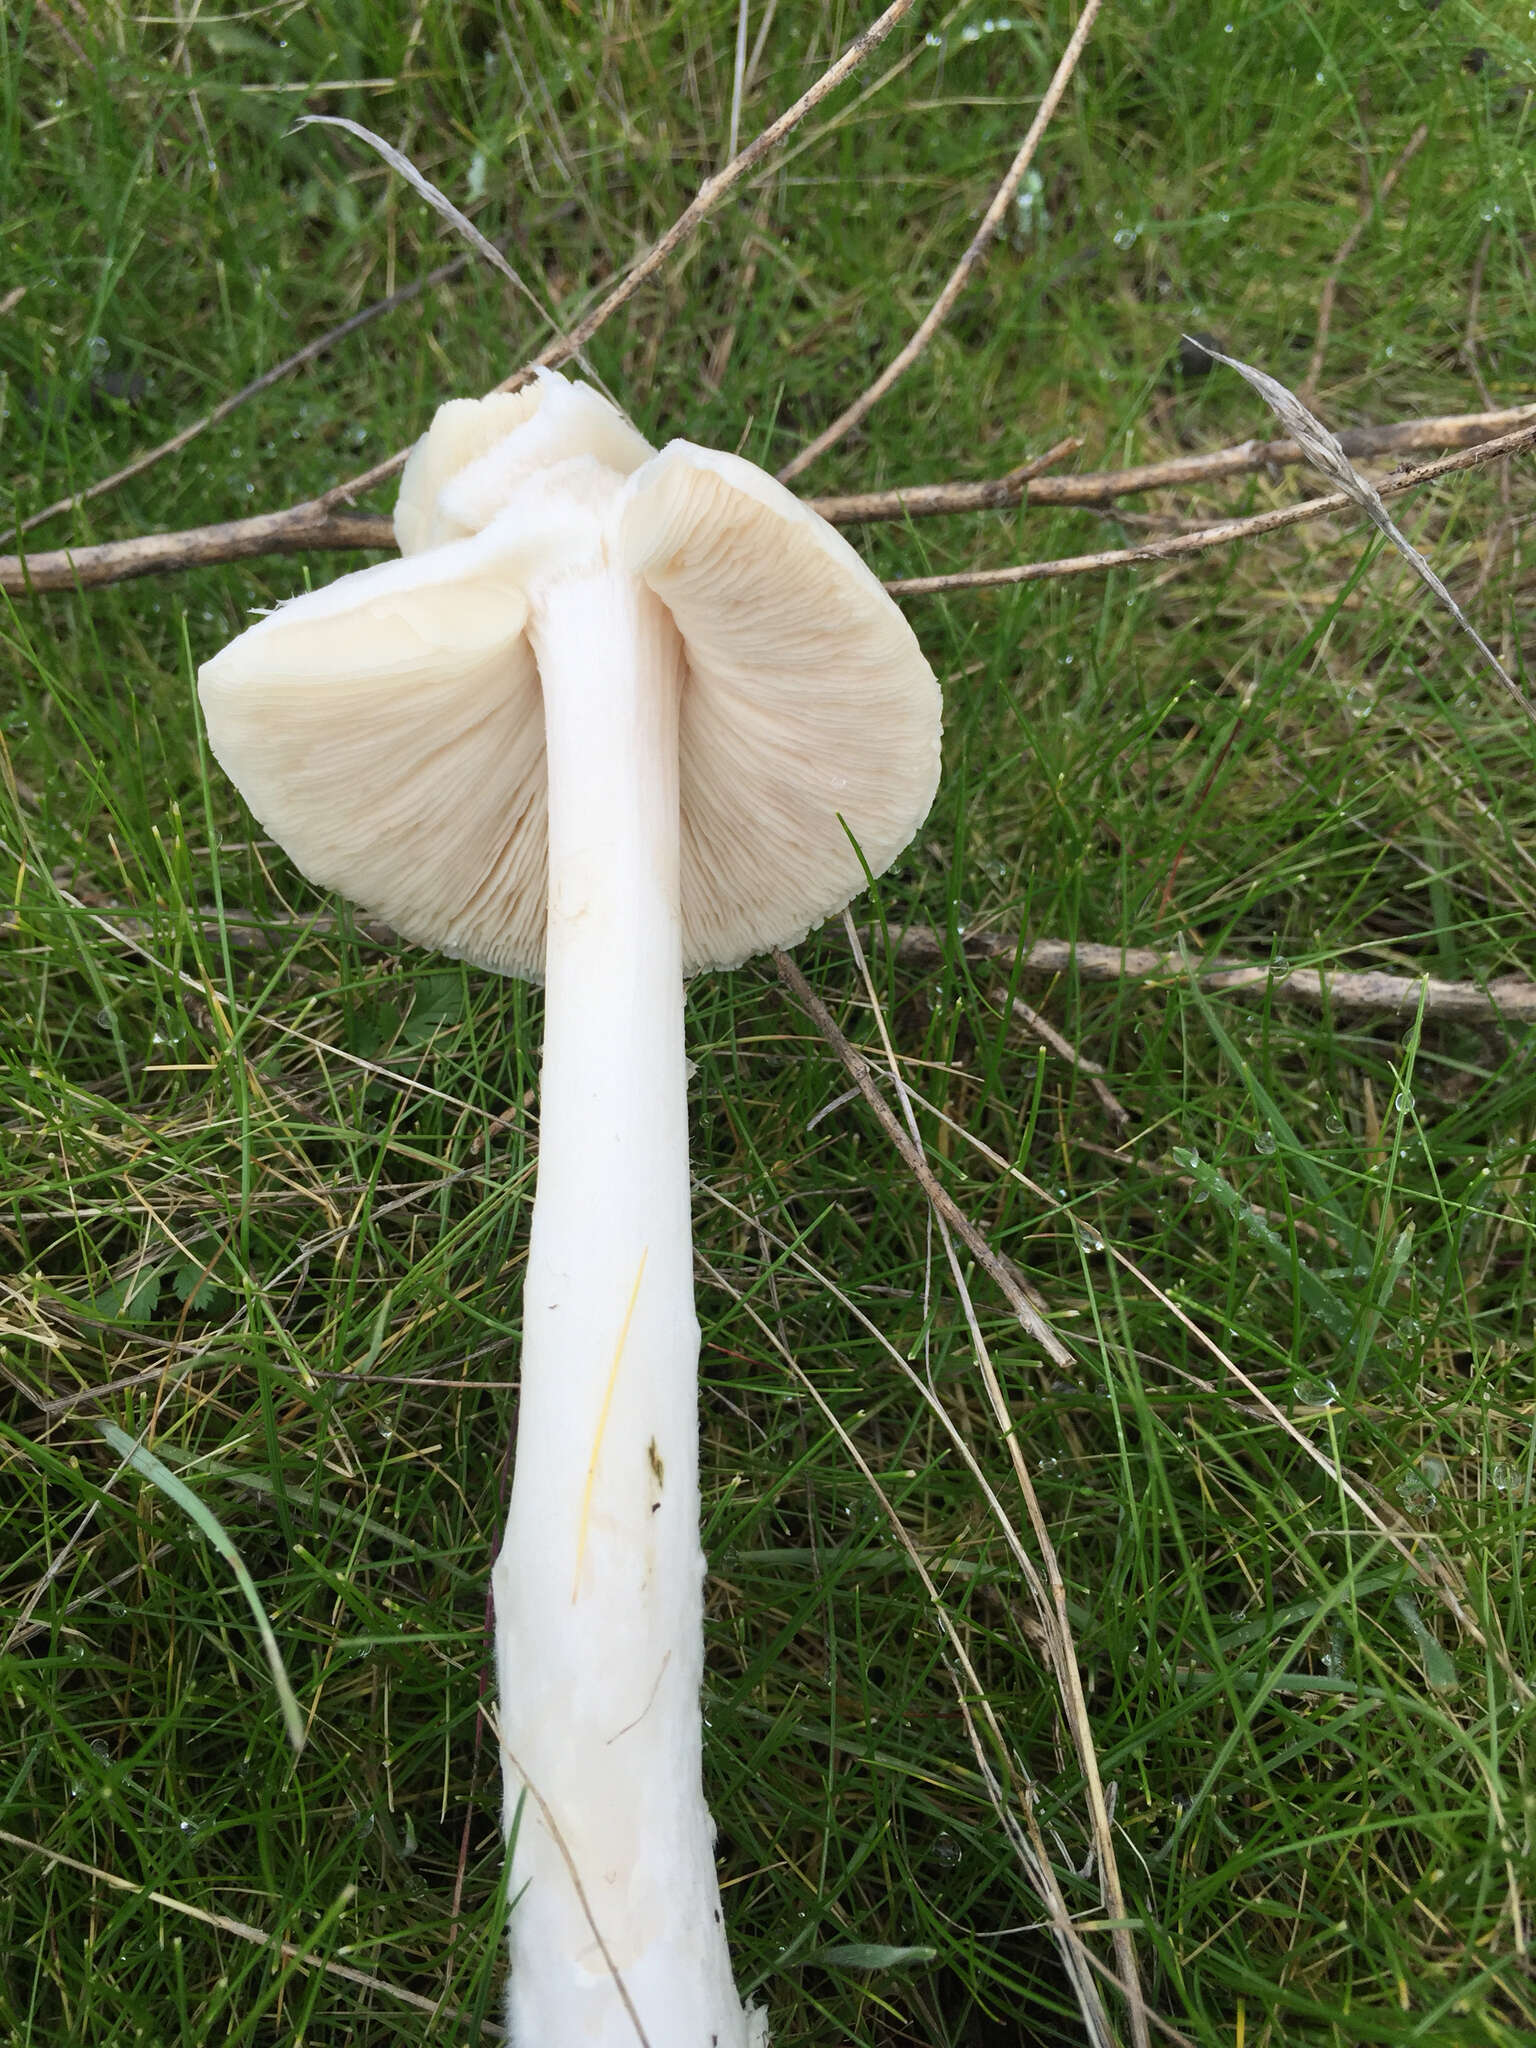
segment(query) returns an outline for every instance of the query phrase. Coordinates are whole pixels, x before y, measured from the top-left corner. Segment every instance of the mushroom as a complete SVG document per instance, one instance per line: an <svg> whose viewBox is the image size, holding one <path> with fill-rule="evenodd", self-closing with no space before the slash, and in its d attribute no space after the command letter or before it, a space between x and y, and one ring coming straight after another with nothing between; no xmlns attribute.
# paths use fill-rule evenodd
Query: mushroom
<svg viewBox="0 0 1536 2048"><path fill-rule="evenodd" d="M683 1012L685 975L796 941L898 855L930 807L939 768L940 703L935 679L899 609L844 539L764 473L739 457L674 441L659 453L591 389L546 372L520 393L445 404L406 465L394 522L403 556L281 605L200 669L199 689L212 750L260 820L312 880L349 896L417 943L546 984L536 1195L524 1287L516 1461L506 1531L493 1570L498 1708L511 1862L509 2029L518 2048L748 2048L766 2038L762 2011L745 2012L732 1982L700 1769L704 1561L699 1543L698 1398Z"/></svg>

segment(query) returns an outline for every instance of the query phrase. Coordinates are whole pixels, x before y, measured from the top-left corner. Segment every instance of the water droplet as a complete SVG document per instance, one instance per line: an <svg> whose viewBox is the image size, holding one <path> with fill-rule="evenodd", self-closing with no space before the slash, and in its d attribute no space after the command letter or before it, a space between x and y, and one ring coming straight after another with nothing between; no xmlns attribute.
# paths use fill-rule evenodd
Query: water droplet
<svg viewBox="0 0 1536 2048"><path fill-rule="evenodd" d="M1332 1379L1309 1375L1299 1375L1292 1381L1291 1392L1293 1400L1304 1407L1328 1408L1338 1404L1338 1393Z"/></svg>
<svg viewBox="0 0 1536 2048"><path fill-rule="evenodd" d="M961 1845L951 1833L943 1832L936 1837L932 1846L933 1859L942 1867L949 1869L957 1867L962 1860L963 1852Z"/></svg>
<svg viewBox="0 0 1536 2048"><path fill-rule="evenodd" d="M1288 957L1283 955L1277 955L1272 963L1271 970L1274 975L1282 978L1288 976L1292 970L1292 964Z"/></svg>
<svg viewBox="0 0 1536 2048"><path fill-rule="evenodd" d="M1399 1113L1406 1115L1414 1109L1414 1098L1411 1092L1407 1090L1400 1090L1394 1098L1394 1106Z"/></svg>
<svg viewBox="0 0 1536 2048"><path fill-rule="evenodd" d="M1266 1130L1256 1138L1256 1150L1260 1156L1267 1157L1273 1156L1276 1150L1276 1140L1272 1131Z"/></svg>
<svg viewBox="0 0 1536 2048"><path fill-rule="evenodd" d="M95 1012L95 1021L99 1029L109 1032L113 1030L116 1022L115 1014L109 1007L103 1006Z"/></svg>
<svg viewBox="0 0 1536 2048"><path fill-rule="evenodd" d="M98 364L105 363L111 356L111 345L105 337L97 335L90 338L87 344L87 353L92 362Z"/></svg>
<svg viewBox="0 0 1536 2048"><path fill-rule="evenodd" d="M1342 1118L1335 1113L1330 1113L1325 1119L1324 1129L1331 1135L1337 1135L1343 1132L1344 1126Z"/></svg>

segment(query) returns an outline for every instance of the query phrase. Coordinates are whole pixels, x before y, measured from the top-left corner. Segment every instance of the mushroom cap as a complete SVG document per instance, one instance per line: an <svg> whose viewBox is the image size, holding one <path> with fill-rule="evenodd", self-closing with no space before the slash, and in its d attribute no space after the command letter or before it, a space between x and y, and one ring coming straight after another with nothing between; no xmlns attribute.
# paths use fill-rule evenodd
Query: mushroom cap
<svg viewBox="0 0 1536 2048"><path fill-rule="evenodd" d="M659 454L598 394L547 373L523 392L443 405L406 466L395 518L403 559L363 570L277 608L202 666L198 684L213 752L263 824L311 879L351 897L411 939L493 969L536 977L542 972L547 884L545 759L539 673L527 632L531 590L560 537L507 507L527 477L569 463L612 474L609 562L641 578L671 611L687 661L680 705L681 903L685 971L732 965L775 944L791 944L858 893L908 843L932 801L939 770L940 700L934 676L900 610L843 537L763 472L741 458L674 440Z"/></svg>

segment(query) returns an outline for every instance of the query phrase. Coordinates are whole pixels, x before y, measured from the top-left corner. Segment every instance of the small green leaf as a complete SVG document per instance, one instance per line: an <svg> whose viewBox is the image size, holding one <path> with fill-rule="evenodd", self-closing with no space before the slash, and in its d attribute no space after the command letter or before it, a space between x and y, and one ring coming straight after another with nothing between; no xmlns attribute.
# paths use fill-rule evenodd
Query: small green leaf
<svg viewBox="0 0 1536 2048"><path fill-rule="evenodd" d="M135 1324L145 1324L155 1313L163 1277L162 1268L155 1266L141 1265L132 1272L113 1282L90 1298L87 1305L94 1314L109 1322Z"/></svg>
<svg viewBox="0 0 1536 2048"><path fill-rule="evenodd" d="M879 1971L927 1963L936 1959L938 1951L931 1946L897 1946L874 1943L850 1943L826 1946L813 1952L809 1959L826 1966L859 1971Z"/></svg>
<svg viewBox="0 0 1536 2048"><path fill-rule="evenodd" d="M414 1047L427 1043L440 1029L461 1020L464 1006L464 986L461 978L447 974L431 974L418 981L410 1012L399 1033L400 1043Z"/></svg>
<svg viewBox="0 0 1536 2048"><path fill-rule="evenodd" d="M224 1308L231 1299L231 1290L198 1260L190 1258L179 1262L170 1272L171 1286L176 1297L186 1308L206 1313L214 1313Z"/></svg>

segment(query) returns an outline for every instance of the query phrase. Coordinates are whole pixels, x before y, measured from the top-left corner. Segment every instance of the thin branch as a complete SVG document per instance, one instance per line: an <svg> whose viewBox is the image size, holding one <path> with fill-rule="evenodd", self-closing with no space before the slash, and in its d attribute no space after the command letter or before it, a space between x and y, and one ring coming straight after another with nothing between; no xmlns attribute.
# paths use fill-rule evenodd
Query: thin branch
<svg viewBox="0 0 1536 2048"><path fill-rule="evenodd" d="M1354 250L1386 200L1402 172L1427 140L1428 125L1420 123L1374 194L1367 188L1357 219L1336 253L1320 293L1315 341L1300 391L1303 401L1310 407L1315 405L1317 386L1322 373L1338 286Z"/></svg>
<svg viewBox="0 0 1536 2048"><path fill-rule="evenodd" d="M1478 1023L1521 1025L1536 1023L1536 981L1513 975L1483 983L1446 981L1432 976L1315 968L1287 968L1279 974L1267 963L1218 956L1198 965L1195 977L1205 991L1223 994L1267 993L1275 999L1345 1012L1414 1016L1423 1002L1425 1014ZM1157 950L1046 938L1025 942L1018 934L972 930L958 943L972 962L997 961L1039 978L1071 973L1090 983L1152 982L1170 985L1190 980L1189 966L1175 954ZM339 920L323 914L289 920L264 920L240 911L226 911L223 921L208 918L194 927L206 941L225 937L235 950L270 950L338 930ZM54 884L63 902L93 919L108 938L153 960L146 946L153 928L127 908L83 899ZM928 926L888 927L883 942L909 965L930 966L945 958L948 941ZM344 926L353 938L393 951L406 944L385 921L353 917ZM1063 1040L1059 1051L1092 1081L1102 1070ZM1038 1032L1038 1023L1019 1014L1027 1029ZM423 1086L392 1074L397 1086ZM187 976L188 985L203 994L202 984Z"/></svg>
<svg viewBox="0 0 1536 2048"><path fill-rule="evenodd" d="M924 1190L928 1200L998 1286L1021 1323L1056 1365L1063 1368L1073 1365L1073 1356L1038 1312L1007 1263L992 1248L938 1180L898 1120L874 1080L868 1062L850 1043L792 958L776 947L771 956L780 979L838 1056L879 1122Z"/></svg>
<svg viewBox="0 0 1536 2048"><path fill-rule="evenodd" d="M388 518L337 514L317 500L253 518L77 548L68 548L0 558L0 591L19 597L46 591L97 588L143 577L271 555L361 547L374 550L394 547L393 521Z"/></svg>
<svg viewBox="0 0 1536 2048"><path fill-rule="evenodd" d="M1126 1987L1135 2048L1148 2048L1148 2029L1134 1946L1114 1848L1109 1805L1106 1801L1066 1598L1064 1578L1019 1439L1016 1424L984 1338L945 1217L941 1212L936 1218L956 1292L962 1306L987 1398L1008 1455L1038 1546L1045 1583L1032 1573L1038 1610L1068 1727L1083 1775L1104 1900L1114 1926L1112 1935L1120 1977ZM909 1137L919 1157L927 1156L856 927L846 909L842 920L876 1022L891 1079L903 1111Z"/></svg>
<svg viewBox="0 0 1536 2048"><path fill-rule="evenodd" d="M1536 983L1522 977L1504 977L1482 985L1376 971L1354 972L1312 968L1276 968L1220 956L1192 966L1176 954L1161 951L1046 938L1027 941L1017 934L971 931L957 942L970 960L1004 962L1037 977L1070 974L1090 983L1154 982L1172 986L1192 980L1211 994L1259 994L1332 1010L1414 1017L1422 1005L1425 1015L1510 1026L1536 1023ZM950 942L930 927L910 926L886 930L885 943L906 964L928 967L944 959Z"/></svg>
<svg viewBox="0 0 1536 2048"><path fill-rule="evenodd" d="M392 294L359 311L268 370L188 426L107 477L30 515L16 530L18 537L61 513L71 511L115 489L181 449L255 397L368 324L457 275L469 260L462 254Z"/></svg>
<svg viewBox="0 0 1536 2048"><path fill-rule="evenodd" d="M533 365L554 368L576 355L623 305L627 304L682 243L688 239L793 129L883 42L915 5L915 0L894 0L813 85L718 173L706 179L688 206L598 305L563 336L533 358ZM329 511L401 470L409 452L407 448L324 494L319 503ZM515 371L496 388L511 391L530 379L532 364Z"/></svg>
<svg viewBox="0 0 1536 2048"><path fill-rule="evenodd" d="M865 392L778 472L780 482L790 482L857 425L927 347L985 257L1012 204L1041 139L1069 84L1103 0L1087 0L1027 134L972 239L930 310L911 337Z"/></svg>
<svg viewBox="0 0 1536 2048"><path fill-rule="evenodd" d="M1019 996L1006 999L1012 1014L1028 1032L1060 1059L1082 1075L1111 1121L1121 1128L1128 1126L1131 1120L1128 1113L1108 1085L1103 1066L1082 1054L1037 1011Z"/></svg>
<svg viewBox="0 0 1536 2048"><path fill-rule="evenodd" d="M1344 510L1358 509L1351 494L1339 492L1260 515L1228 521L1133 548L1020 564L997 570L969 571L887 581L884 588L897 597L928 595L963 589L984 589L1106 571L1123 566L1190 556L1230 542L1242 541ZM1462 471L1536 445L1536 424L1384 480L1377 488L1382 498L1400 493L1447 474Z"/></svg>
<svg viewBox="0 0 1536 2048"><path fill-rule="evenodd" d="M393 522L390 516L338 513L331 501L352 486L340 486L320 498L256 517L113 542L0 558L0 591L19 597L41 591L100 587L145 576L268 556L343 549L394 550ZM976 482L952 482L806 499L807 505L836 526L1008 509L1018 506L1105 507L1120 496L1240 475L1303 461L1294 441L1255 442L1130 469L1057 477L1039 473L1075 450L1071 437L1002 477ZM1536 425L1536 405L1451 416L1344 431L1338 438L1348 453L1357 456L1450 447L1484 461L1528 444L1505 430ZM887 585L898 594L923 594L938 588L976 587L977 578L1008 582L1101 570L1171 552L1192 552L1320 515L1343 500L1327 499L1215 527L1197 527L1178 549L1171 542L1001 571L969 572L953 583L918 578ZM1384 495L1468 463L1426 467L1380 485Z"/></svg>

